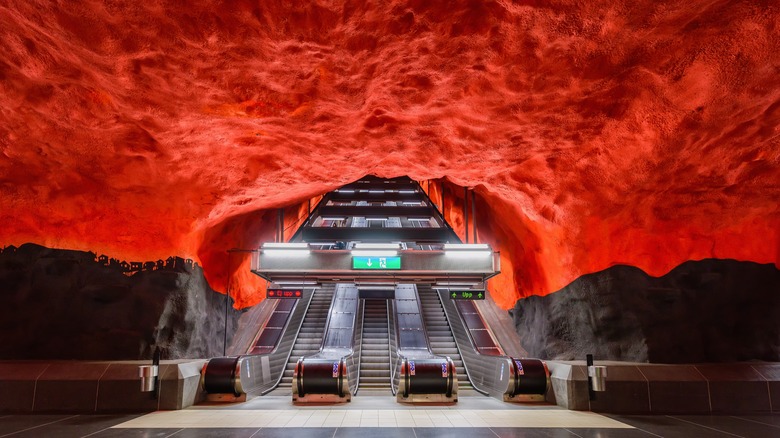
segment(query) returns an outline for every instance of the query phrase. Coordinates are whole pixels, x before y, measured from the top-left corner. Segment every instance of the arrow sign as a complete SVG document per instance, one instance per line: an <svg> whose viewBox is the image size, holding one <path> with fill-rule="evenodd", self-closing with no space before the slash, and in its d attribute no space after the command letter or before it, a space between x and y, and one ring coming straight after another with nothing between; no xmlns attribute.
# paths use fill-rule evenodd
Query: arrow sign
<svg viewBox="0 0 780 438"><path fill-rule="evenodd" d="M485 300L485 290L451 290L450 295L452 299L463 300Z"/></svg>
<svg viewBox="0 0 780 438"><path fill-rule="evenodd" d="M364 270L368 269L373 270L401 270L401 256L391 257L362 257L354 256L352 259L352 268L358 270L362 269Z"/></svg>

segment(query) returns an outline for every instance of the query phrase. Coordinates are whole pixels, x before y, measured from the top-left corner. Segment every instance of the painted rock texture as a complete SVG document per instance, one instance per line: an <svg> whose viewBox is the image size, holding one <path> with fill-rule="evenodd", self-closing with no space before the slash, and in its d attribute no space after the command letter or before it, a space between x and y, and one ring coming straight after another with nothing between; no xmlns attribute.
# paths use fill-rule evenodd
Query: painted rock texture
<svg viewBox="0 0 780 438"><path fill-rule="evenodd" d="M225 331L225 296L210 289L200 268L193 265L192 261L176 257L140 264L140 269L111 258L99 259L94 253L49 249L36 245L26 244L17 249L7 248L0 256L0 359L134 360L151 359L155 349L159 348L163 359L200 358L222 355ZM228 315L228 343L236 329L239 312L231 309Z"/></svg>
<svg viewBox="0 0 780 438"><path fill-rule="evenodd" d="M238 308L259 302L258 282L247 273L248 260L228 262L226 249L256 247L273 236L273 208L297 209L306 200L366 175L401 176L476 189L480 236L502 251L503 273L493 284L498 302L507 309L520 297L549 294L581 276L619 264L632 265L658 277L687 260L725 258L780 265L780 81L780 8L772 1L741 2L626 0L519 2L468 0L438 1L96 1L8 0L0 6L0 245L34 242L49 247L94 251L129 260L154 260L176 254L199 261L212 288L224 292L231 277ZM458 225L457 204L450 205L447 218Z"/></svg>
<svg viewBox="0 0 780 438"><path fill-rule="evenodd" d="M655 278L634 267L616 266L603 271L583 276L558 292L542 297L534 296L519 300L512 312L523 345L532 357L567 360L583 360L589 352L598 360L618 360L660 363L686 363L748 361L753 360L780 361L780 298L780 271L770 264L708 259L684 263L662 277Z"/></svg>

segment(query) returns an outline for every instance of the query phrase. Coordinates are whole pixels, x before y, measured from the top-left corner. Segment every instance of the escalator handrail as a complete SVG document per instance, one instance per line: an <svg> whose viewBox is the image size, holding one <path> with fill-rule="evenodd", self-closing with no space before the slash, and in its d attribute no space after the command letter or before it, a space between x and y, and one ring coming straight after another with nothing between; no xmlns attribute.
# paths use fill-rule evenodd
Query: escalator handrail
<svg viewBox="0 0 780 438"><path fill-rule="evenodd" d="M399 372L398 364L399 356L397 342L397 324L394 300L388 300L387 305L388 325L393 324L392 331L388 326L388 350L391 368L390 379L391 392L394 397L397 393L397 389L395 386L395 378L396 372ZM393 360L393 356L396 356L396 361ZM400 375L399 377L399 385L400 383Z"/></svg>
<svg viewBox="0 0 780 438"><path fill-rule="evenodd" d="M364 300L358 300L358 307L357 311L360 315L356 315L355 320L360 319L360 327L354 326L353 341L353 352L350 356L351 359L354 356L355 346L359 346L359 348L356 367L354 366L355 374L353 395L357 395L359 389L360 371L362 360L362 355L363 351L362 344L362 334L365 316ZM348 366L348 377L351 370Z"/></svg>

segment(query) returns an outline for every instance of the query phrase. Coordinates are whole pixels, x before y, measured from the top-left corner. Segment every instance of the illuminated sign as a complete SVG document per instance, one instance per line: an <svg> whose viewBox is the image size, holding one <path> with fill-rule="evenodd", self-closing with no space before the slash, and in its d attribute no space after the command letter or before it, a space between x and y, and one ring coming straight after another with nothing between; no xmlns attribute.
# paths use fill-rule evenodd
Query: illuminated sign
<svg viewBox="0 0 780 438"><path fill-rule="evenodd" d="M298 299L302 297L302 290L298 289L268 289L266 296L268 298L283 298Z"/></svg>
<svg viewBox="0 0 780 438"><path fill-rule="evenodd" d="M352 265L353 269L372 270L401 270L401 256L396 256L394 257L352 257Z"/></svg>
<svg viewBox="0 0 780 438"><path fill-rule="evenodd" d="M466 300L484 300L486 294L484 290L461 290L463 291L450 290L449 293L451 299Z"/></svg>

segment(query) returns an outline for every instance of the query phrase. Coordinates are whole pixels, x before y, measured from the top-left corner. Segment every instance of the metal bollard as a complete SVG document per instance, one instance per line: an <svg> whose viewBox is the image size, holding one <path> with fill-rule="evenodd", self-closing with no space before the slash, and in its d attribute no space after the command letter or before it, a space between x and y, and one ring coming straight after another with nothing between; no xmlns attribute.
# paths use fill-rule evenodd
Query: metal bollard
<svg viewBox="0 0 780 438"><path fill-rule="evenodd" d="M139 375L141 382L141 392L150 392L155 391L157 377L158 375L158 365L144 365L139 367Z"/></svg>
<svg viewBox="0 0 780 438"><path fill-rule="evenodd" d="M602 392L606 390L607 366L596 366L590 365L592 366L588 366L588 375L591 380L592 390L598 392Z"/></svg>

